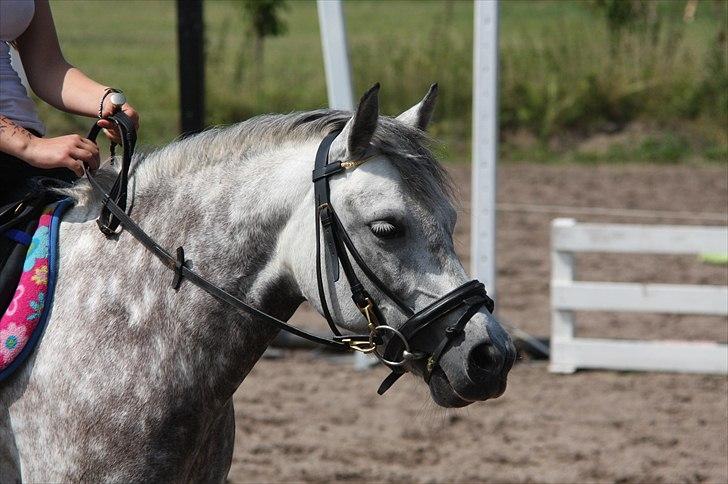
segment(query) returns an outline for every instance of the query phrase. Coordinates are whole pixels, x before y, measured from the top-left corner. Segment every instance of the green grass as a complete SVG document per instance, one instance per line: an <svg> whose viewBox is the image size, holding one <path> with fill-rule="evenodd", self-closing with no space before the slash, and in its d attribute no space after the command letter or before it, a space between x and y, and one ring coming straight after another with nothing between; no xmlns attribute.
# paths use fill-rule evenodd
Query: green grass
<svg viewBox="0 0 728 484"><path fill-rule="evenodd" d="M587 2L518 0L501 2L501 38L500 120L504 141L501 151L504 159L596 161L680 161L695 158L726 161L728 120L728 77L725 45L715 45L717 31L725 27L728 3L700 2L695 22L685 25L681 19L682 2L662 2L659 7L665 19L654 43L638 32L629 32L615 43L601 14ZM443 142L445 158L469 159L472 74L472 1L346 1L345 8L356 95L377 81L382 83L382 113L395 115L412 105L425 93L430 82L439 81L442 93L431 134ZM142 115L141 144L158 145L172 141L178 132L176 29L175 2L165 1L125 1L122 8L110 7L108 1L52 0L52 8L66 58L101 82L123 88ZM207 124L232 123L260 113L312 109L326 105L325 83L315 2L291 0L284 14L288 29L285 35L268 40L263 63L260 67L252 66L240 6L229 0L206 0L205 5L206 40ZM637 121L656 127L642 141L619 145L598 153L578 152L568 140L577 140L601 132L619 130ZM45 107L41 110L52 134L85 130L89 121L64 115ZM536 141L527 145L514 144L509 133L524 132Z"/></svg>
<svg viewBox="0 0 728 484"><path fill-rule="evenodd" d="M116 8L106 1L73 0L51 1L52 10L62 48L67 59L99 82L123 89L142 116L140 143L156 145L171 141L177 135L179 126L177 92L178 88L176 46L176 18L173 2L140 0L125 1L122 8ZM51 135L64 133L68 131L85 132L90 124L88 119L58 113L45 105L40 111L47 124Z"/></svg>

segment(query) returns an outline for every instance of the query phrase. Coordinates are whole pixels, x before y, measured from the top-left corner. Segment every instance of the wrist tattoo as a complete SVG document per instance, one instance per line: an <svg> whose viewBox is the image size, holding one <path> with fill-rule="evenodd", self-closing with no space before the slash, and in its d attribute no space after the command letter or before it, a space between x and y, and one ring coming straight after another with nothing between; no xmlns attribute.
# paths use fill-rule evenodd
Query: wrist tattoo
<svg viewBox="0 0 728 484"><path fill-rule="evenodd" d="M28 140L32 138L32 136L30 132L24 128L18 125L7 117L0 115L0 135L7 134L11 137L18 136L28 139Z"/></svg>

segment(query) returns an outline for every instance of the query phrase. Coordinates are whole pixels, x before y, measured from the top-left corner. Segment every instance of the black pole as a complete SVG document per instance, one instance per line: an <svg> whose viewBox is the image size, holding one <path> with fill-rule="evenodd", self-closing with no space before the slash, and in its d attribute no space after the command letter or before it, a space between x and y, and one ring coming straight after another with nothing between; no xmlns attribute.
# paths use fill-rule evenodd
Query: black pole
<svg viewBox="0 0 728 484"><path fill-rule="evenodd" d="M201 131L204 123L204 41L203 34L204 30L202 0L177 0L178 30L178 57L180 93L181 135L188 135Z"/></svg>

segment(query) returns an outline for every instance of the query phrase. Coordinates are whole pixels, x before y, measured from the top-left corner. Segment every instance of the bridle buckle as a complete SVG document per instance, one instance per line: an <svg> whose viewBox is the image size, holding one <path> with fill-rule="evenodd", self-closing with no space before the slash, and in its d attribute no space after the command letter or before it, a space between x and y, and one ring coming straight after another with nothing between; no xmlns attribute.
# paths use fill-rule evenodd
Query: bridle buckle
<svg viewBox="0 0 728 484"><path fill-rule="evenodd" d="M376 344L371 340L366 341L356 340L352 338L344 338L340 340L347 345L351 349L358 352L365 354L373 353L376 349Z"/></svg>
<svg viewBox="0 0 728 484"><path fill-rule="evenodd" d="M372 335L376 332L376 327L380 324L374 312L374 304L370 298L365 298L366 305L360 307L357 303L357 306L363 316L366 318L369 330Z"/></svg>
<svg viewBox="0 0 728 484"><path fill-rule="evenodd" d="M376 155L371 155L364 158L356 160L352 160L344 161L340 162L340 165L343 169L347 170L354 169L361 165Z"/></svg>

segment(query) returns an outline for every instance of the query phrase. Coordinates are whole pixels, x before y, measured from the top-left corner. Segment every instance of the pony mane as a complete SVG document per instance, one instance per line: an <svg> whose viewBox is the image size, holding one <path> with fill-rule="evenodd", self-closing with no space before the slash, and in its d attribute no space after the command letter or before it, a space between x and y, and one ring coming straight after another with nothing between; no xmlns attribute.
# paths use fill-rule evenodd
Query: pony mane
<svg viewBox="0 0 728 484"><path fill-rule="evenodd" d="M326 109L312 111L261 115L233 125L211 128L148 153L136 155L131 171L131 176L147 180L171 178L184 173L193 173L218 162L234 160L244 163L260 154L279 149L282 145L304 143L314 139L320 139L331 131L342 128L352 116L351 112ZM406 189L428 205L435 204L444 197L452 201L452 183L446 171L437 161L429 148L431 140L424 132L404 124L389 116L380 116L372 141L372 147L391 161L400 174ZM66 190L68 194L77 198L86 198L92 195L88 183L83 179L73 188ZM108 166L98 171L102 179L111 181L112 177L104 171L112 171Z"/></svg>

